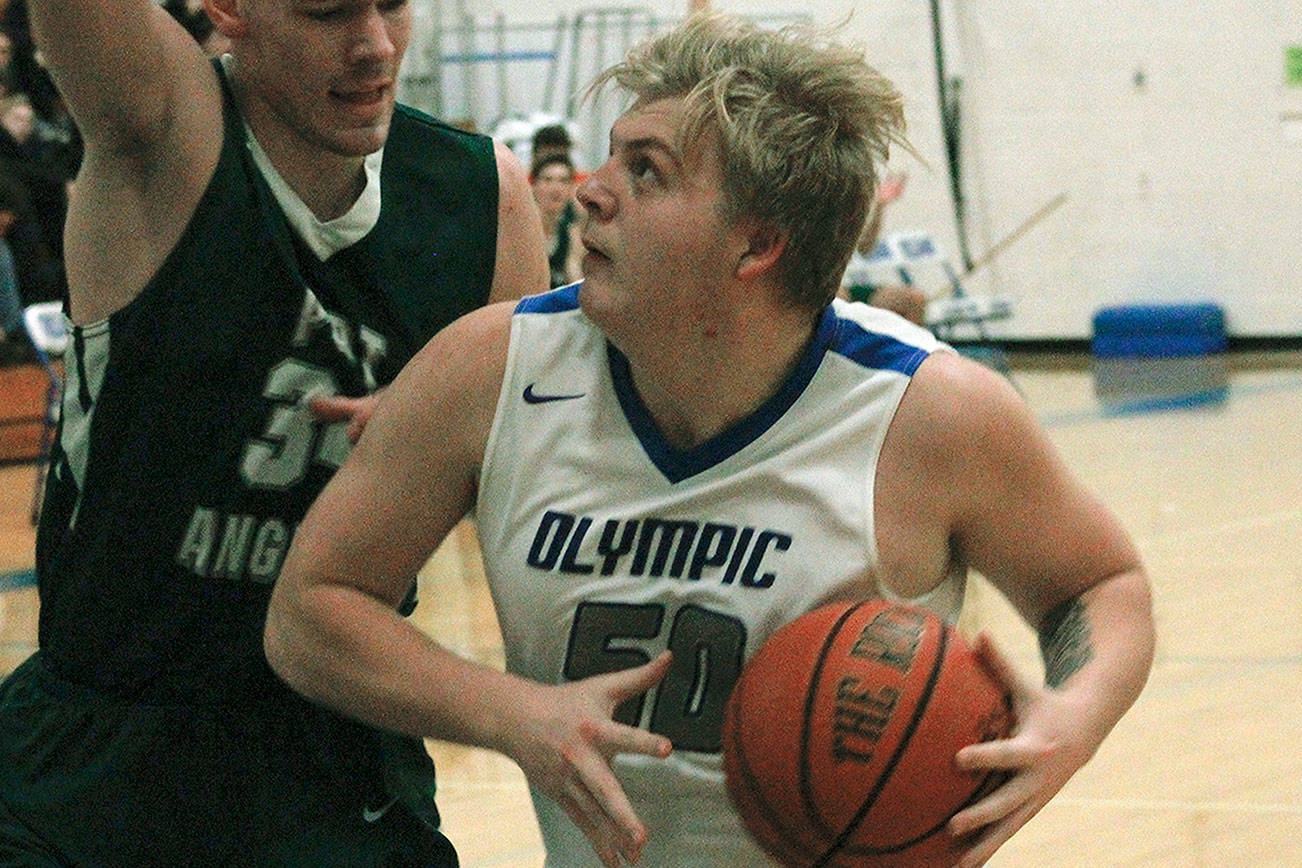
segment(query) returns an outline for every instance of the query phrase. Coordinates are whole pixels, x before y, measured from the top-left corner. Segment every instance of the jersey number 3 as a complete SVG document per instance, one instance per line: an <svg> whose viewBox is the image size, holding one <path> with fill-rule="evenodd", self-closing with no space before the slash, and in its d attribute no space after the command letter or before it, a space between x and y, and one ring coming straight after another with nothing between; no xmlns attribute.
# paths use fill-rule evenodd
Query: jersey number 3
<svg viewBox="0 0 1302 868"><path fill-rule="evenodd" d="M678 609L668 630L667 647L673 654L672 666L655 691L646 728L670 739L676 749L714 753L720 751L724 707L742 668L747 629L739 619L693 605ZM626 669L649 662L651 655L633 643L661 638L667 608L663 604L580 603L571 630L563 673L567 679L573 680ZM641 725L650 692L627 700L616 709L615 720L631 726Z"/></svg>
<svg viewBox="0 0 1302 868"><path fill-rule="evenodd" d="M272 368L268 375L263 394L272 407L264 433L246 444L241 464L241 474L247 484L256 488L287 491L304 479L312 462L334 469L341 465L349 450L345 425L341 423L327 426L317 423L302 402L311 394L333 395L337 392L336 380L329 370L294 359L286 359Z"/></svg>

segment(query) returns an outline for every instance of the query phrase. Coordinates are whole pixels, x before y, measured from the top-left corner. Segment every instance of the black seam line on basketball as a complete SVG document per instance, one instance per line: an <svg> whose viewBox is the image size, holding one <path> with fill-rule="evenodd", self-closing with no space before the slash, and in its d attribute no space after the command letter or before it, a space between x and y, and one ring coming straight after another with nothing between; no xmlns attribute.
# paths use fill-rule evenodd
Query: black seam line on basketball
<svg viewBox="0 0 1302 868"><path fill-rule="evenodd" d="M798 833L785 822L782 815L768 802L764 795L764 787L755 774L753 768L749 762L739 733L743 725L740 713L733 715L734 738L733 743L739 770L743 775L754 803L759 809L777 838L774 844L780 846L791 858L785 861L796 862L806 854L806 848ZM743 696L735 696L739 709L744 705ZM744 682L739 681L736 690L744 689Z"/></svg>
<svg viewBox="0 0 1302 868"><path fill-rule="evenodd" d="M908 841L886 847L875 848L871 847L846 847L840 852L856 856L872 856L889 855L912 847L943 830L954 815L973 804L997 788L1010 777L1011 773L1000 770L992 770L984 775L977 783L974 789L943 819L935 827Z"/></svg>
<svg viewBox="0 0 1302 868"><path fill-rule="evenodd" d="M843 849L876 802L915 734L939 679L946 654L948 642L948 631L942 621L939 625L939 645L926 685L917 702L912 717L895 750L860 808L832 846L811 868L822 868Z"/></svg>
<svg viewBox="0 0 1302 868"><path fill-rule="evenodd" d="M930 829L912 839L885 847L845 847L839 852L854 856L878 856L894 854L908 849L924 841L945 829L950 819L960 811L974 803L996 787L986 787L992 778L1007 778L1007 774L998 770L987 773L977 784L973 791L947 816Z"/></svg>
<svg viewBox="0 0 1302 868"><path fill-rule="evenodd" d="M807 692L802 718L798 776L798 782L803 811L814 829L824 837L832 837L837 833L818 816L816 801L811 789L811 777L809 761L810 730L814 704L821 680L821 673L830 649L839 636L846 621L868 601L860 601L845 611L834 624L820 650Z"/></svg>

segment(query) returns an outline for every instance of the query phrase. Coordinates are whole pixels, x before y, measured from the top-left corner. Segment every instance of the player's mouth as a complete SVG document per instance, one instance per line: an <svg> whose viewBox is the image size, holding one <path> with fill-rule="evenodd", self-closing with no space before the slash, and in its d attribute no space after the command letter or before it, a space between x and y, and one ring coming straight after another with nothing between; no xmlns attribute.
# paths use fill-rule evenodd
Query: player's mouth
<svg viewBox="0 0 1302 868"><path fill-rule="evenodd" d="M334 89L330 92L333 98L353 107L364 108L378 106L385 101L391 89L391 84L386 83L369 86Z"/></svg>
<svg viewBox="0 0 1302 868"><path fill-rule="evenodd" d="M587 253L592 255L600 261L610 261L610 257L600 246L591 239L585 236L581 236L581 240Z"/></svg>

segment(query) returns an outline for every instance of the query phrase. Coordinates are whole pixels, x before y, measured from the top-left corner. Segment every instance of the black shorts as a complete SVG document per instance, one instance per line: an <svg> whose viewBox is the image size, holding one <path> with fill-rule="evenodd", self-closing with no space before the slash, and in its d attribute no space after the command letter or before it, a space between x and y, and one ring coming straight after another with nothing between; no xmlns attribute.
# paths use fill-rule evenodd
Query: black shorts
<svg viewBox="0 0 1302 868"><path fill-rule="evenodd" d="M151 866L155 865L344 866L456 866L458 861L450 842L404 803L386 798L383 789L331 761L331 745L287 743L279 734L288 729L231 708L140 705L115 702L62 682L46 669L38 652L0 685L0 865Z"/></svg>

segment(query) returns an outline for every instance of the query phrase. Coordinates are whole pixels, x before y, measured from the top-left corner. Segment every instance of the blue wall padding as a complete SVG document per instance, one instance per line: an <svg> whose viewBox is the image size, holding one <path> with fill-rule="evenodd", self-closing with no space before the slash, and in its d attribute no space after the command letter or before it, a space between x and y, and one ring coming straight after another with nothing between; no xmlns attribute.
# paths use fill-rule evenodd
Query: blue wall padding
<svg viewBox="0 0 1302 868"><path fill-rule="evenodd" d="M1224 309L1214 303L1184 303L1180 304L1128 305L1101 309L1094 315L1092 349L1094 355L1103 358L1134 357L1169 357L1211 354L1224 351L1227 346Z"/></svg>

